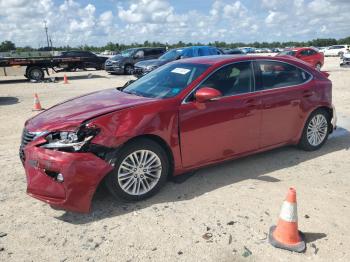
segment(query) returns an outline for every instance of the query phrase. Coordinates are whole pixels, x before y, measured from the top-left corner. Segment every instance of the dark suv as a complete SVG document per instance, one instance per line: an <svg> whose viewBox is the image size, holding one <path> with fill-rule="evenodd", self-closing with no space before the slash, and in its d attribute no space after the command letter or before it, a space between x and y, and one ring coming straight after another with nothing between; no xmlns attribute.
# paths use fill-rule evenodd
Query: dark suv
<svg viewBox="0 0 350 262"><path fill-rule="evenodd" d="M134 64L140 61L148 60L152 59L156 59L165 53L166 49L162 47L155 48L134 48L125 50L121 52L121 54L112 57L105 62L105 70L109 73L128 74L132 74L134 70Z"/></svg>
<svg viewBox="0 0 350 262"><path fill-rule="evenodd" d="M104 65L105 61L109 58L105 57L99 56L89 51L84 51L76 50L78 51L73 50L73 51L63 51L59 57L64 58L79 58L79 61L78 61L74 63L69 63L68 67L68 71L73 71L77 69L95 68L96 70L100 70L104 68Z"/></svg>

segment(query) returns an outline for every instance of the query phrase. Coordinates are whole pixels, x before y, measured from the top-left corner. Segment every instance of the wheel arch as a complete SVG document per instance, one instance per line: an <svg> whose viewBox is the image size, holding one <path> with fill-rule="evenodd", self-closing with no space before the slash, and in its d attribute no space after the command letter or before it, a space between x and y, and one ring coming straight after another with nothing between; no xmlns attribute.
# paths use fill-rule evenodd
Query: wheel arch
<svg viewBox="0 0 350 262"><path fill-rule="evenodd" d="M299 133L296 141L300 141L301 137L302 137L303 131L305 127L305 125L307 121L311 115L311 114L317 110L322 110L326 111L329 115L330 118L329 121L331 124L331 121L333 117L333 108L326 105L321 105L312 109L307 113L305 118L303 122L302 128ZM334 132L333 131L333 126L330 124L330 133Z"/></svg>

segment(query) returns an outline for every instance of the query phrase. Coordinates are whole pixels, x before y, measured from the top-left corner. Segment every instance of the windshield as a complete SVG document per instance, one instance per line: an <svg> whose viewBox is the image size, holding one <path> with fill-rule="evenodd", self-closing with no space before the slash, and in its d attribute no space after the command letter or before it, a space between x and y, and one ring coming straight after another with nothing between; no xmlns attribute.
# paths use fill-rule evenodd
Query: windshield
<svg viewBox="0 0 350 262"><path fill-rule="evenodd" d="M167 52L163 55L160 57L158 58L161 60L175 60L177 59L182 55L183 49L174 49L172 50L171 50Z"/></svg>
<svg viewBox="0 0 350 262"><path fill-rule="evenodd" d="M290 50L287 50L280 52L279 55L284 55L295 56L296 52L297 51Z"/></svg>
<svg viewBox="0 0 350 262"><path fill-rule="evenodd" d="M169 64L161 67L144 76L131 84L122 90L124 92L146 97L155 98L166 98L173 97L177 95L209 68L209 65L195 64L177 63L175 64Z"/></svg>
<svg viewBox="0 0 350 262"><path fill-rule="evenodd" d="M121 56L126 57L130 57L134 54L135 50L136 49L128 49L126 50L125 50L121 52Z"/></svg>

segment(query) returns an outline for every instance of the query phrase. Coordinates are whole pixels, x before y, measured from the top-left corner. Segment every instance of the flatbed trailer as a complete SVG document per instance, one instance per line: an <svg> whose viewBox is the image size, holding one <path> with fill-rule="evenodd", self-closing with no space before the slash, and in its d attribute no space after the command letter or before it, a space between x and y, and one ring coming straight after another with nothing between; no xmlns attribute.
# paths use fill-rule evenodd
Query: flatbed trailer
<svg viewBox="0 0 350 262"><path fill-rule="evenodd" d="M8 58L0 58L0 75L6 76L13 75L13 71L19 71L24 72L24 76L29 79L38 81L43 80L45 76L45 71L48 76L49 74L49 69L51 69L55 72L66 70L70 71L78 68L83 69L87 68L91 62L91 57L56 57L41 57L19 58L10 57ZM101 69L102 64L98 65L99 66L94 65L96 69ZM25 68L23 71L23 66ZM20 69L22 70L15 70Z"/></svg>

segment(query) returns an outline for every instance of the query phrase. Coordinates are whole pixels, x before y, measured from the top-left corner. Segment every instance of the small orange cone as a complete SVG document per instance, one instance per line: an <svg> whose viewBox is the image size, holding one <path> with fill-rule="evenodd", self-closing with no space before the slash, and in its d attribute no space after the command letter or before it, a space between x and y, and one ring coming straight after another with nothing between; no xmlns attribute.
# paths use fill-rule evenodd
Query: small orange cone
<svg viewBox="0 0 350 262"><path fill-rule="evenodd" d="M275 247L297 252L304 252L306 248L303 232L298 231L297 211L296 192L295 188L289 188L289 190L286 199L283 203L280 214L279 220L277 226L271 226L269 233L269 243Z"/></svg>
<svg viewBox="0 0 350 262"><path fill-rule="evenodd" d="M35 92L34 97L34 104L33 111L39 111L44 110L41 106L39 99L37 94Z"/></svg>
<svg viewBox="0 0 350 262"><path fill-rule="evenodd" d="M66 74L64 74L64 84L68 84L68 79Z"/></svg>

